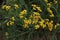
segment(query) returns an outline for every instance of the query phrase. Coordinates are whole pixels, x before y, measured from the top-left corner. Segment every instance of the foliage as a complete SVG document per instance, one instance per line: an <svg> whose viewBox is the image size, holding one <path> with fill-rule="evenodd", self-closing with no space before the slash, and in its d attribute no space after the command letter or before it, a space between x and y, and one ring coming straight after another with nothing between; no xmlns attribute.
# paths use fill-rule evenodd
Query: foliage
<svg viewBox="0 0 60 40"><path fill-rule="evenodd" d="M59 15L60 12L59 7L60 1L58 0L6 0L6 2L3 2L3 3L0 8L0 26L3 30L2 31L4 35L3 35L6 40L24 40L24 39L28 40L32 40L35 34L36 36L39 35L39 37L43 37L42 36L47 34L48 33L52 33L53 37L52 35L52 40L56 40L53 38L55 38L55 34L58 33L60 33L60 13Z"/></svg>

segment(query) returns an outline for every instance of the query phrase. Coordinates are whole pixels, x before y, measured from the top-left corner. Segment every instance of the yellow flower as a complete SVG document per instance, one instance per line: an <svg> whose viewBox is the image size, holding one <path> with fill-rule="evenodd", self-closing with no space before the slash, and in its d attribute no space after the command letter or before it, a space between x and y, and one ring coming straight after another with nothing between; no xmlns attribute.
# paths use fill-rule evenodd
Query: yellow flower
<svg viewBox="0 0 60 40"><path fill-rule="evenodd" d="M37 8L33 7L34 10L37 10L35 9Z"/></svg>
<svg viewBox="0 0 60 40"><path fill-rule="evenodd" d="M48 2L48 0L43 0L46 2Z"/></svg>
<svg viewBox="0 0 60 40"><path fill-rule="evenodd" d="M40 7L36 7L38 11L42 12L42 11Z"/></svg>
<svg viewBox="0 0 60 40"><path fill-rule="evenodd" d="M36 10L37 5L33 4L32 5L33 9Z"/></svg>
<svg viewBox="0 0 60 40"><path fill-rule="evenodd" d="M7 6L4 8L8 11L11 7L12 6Z"/></svg>
<svg viewBox="0 0 60 40"><path fill-rule="evenodd" d="M44 23L47 24L48 24L48 20L47 22Z"/></svg>
<svg viewBox="0 0 60 40"><path fill-rule="evenodd" d="M45 19L45 21L49 21L49 19Z"/></svg>
<svg viewBox="0 0 60 40"><path fill-rule="evenodd" d="M52 3L51 5L51 2L46 4L48 5L46 6L51 7Z"/></svg>
<svg viewBox="0 0 60 40"><path fill-rule="evenodd" d="M24 24L23 27L25 28L29 28L28 24Z"/></svg>
<svg viewBox="0 0 60 40"><path fill-rule="evenodd" d="M34 15L41 15L37 12L33 12Z"/></svg>
<svg viewBox="0 0 60 40"><path fill-rule="evenodd" d="M27 12L27 10L24 10L20 12L22 15L26 14Z"/></svg>
<svg viewBox="0 0 60 40"><path fill-rule="evenodd" d="M36 10L36 9L41 12L42 12L41 8L34 4L32 4L33 9Z"/></svg>
<svg viewBox="0 0 60 40"><path fill-rule="evenodd" d="M39 19L41 17L39 16L35 16L34 19Z"/></svg>
<svg viewBox="0 0 60 40"><path fill-rule="evenodd" d="M54 13L51 11L53 10L50 10L49 6L47 9L50 14Z"/></svg>
<svg viewBox="0 0 60 40"><path fill-rule="evenodd" d="M41 13L35 12L33 12L33 17L34 19L38 19L43 20L40 14Z"/></svg>
<svg viewBox="0 0 60 40"><path fill-rule="evenodd" d="M4 9L8 11L8 10L12 7L8 5L4 5L3 7L2 5L2 9Z"/></svg>
<svg viewBox="0 0 60 40"><path fill-rule="evenodd" d="M8 5L4 5L3 4L2 9L6 9L4 8Z"/></svg>
<svg viewBox="0 0 60 40"><path fill-rule="evenodd" d="M37 24L36 26L35 24L35 29L37 29L41 27Z"/></svg>
<svg viewBox="0 0 60 40"><path fill-rule="evenodd" d="M19 18L24 18L23 14L19 14Z"/></svg>
<svg viewBox="0 0 60 40"><path fill-rule="evenodd" d="M54 14L51 14L50 17L54 17Z"/></svg>
<svg viewBox="0 0 60 40"><path fill-rule="evenodd" d="M16 19L13 17L9 18L14 21Z"/></svg>
<svg viewBox="0 0 60 40"><path fill-rule="evenodd" d="M42 20L38 23L43 24L44 22L44 20Z"/></svg>
<svg viewBox="0 0 60 40"><path fill-rule="evenodd" d="M34 19L32 22L32 24L37 24L38 20L39 19Z"/></svg>
<svg viewBox="0 0 60 40"><path fill-rule="evenodd" d="M32 20L31 19L28 20L29 22L30 25L32 22Z"/></svg>
<svg viewBox="0 0 60 40"><path fill-rule="evenodd" d="M19 18L23 18L25 17L21 15L20 17L19 15Z"/></svg>
<svg viewBox="0 0 60 40"><path fill-rule="evenodd" d="M15 24L14 23L13 21L9 21L11 26Z"/></svg>
<svg viewBox="0 0 60 40"><path fill-rule="evenodd" d="M9 26L9 22L7 22L7 26Z"/></svg>
<svg viewBox="0 0 60 40"><path fill-rule="evenodd" d="M53 23L53 20L51 20L51 23Z"/></svg>
<svg viewBox="0 0 60 40"><path fill-rule="evenodd" d="M24 20L24 24L29 24L28 20Z"/></svg>
<svg viewBox="0 0 60 40"><path fill-rule="evenodd" d="M31 19L27 19L29 20L25 19L24 22L24 24L31 24Z"/></svg>
<svg viewBox="0 0 60 40"><path fill-rule="evenodd" d="M43 30L46 26L46 24L43 24L42 26Z"/></svg>
<svg viewBox="0 0 60 40"><path fill-rule="evenodd" d="M52 21L47 24L50 31L52 31L53 27L53 25Z"/></svg>
<svg viewBox="0 0 60 40"><path fill-rule="evenodd" d="M54 27L54 29L58 28L56 27L60 25L58 22Z"/></svg>
<svg viewBox="0 0 60 40"><path fill-rule="evenodd" d="M40 13L36 12L33 12L33 14L31 14L29 18L38 19L40 18Z"/></svg>
<svg viewBox="0 0 60 40"><path fill-rule="evenodd" d="M49 27L49 29L51 32L53 28L51 27Z"/></svg>
<svg viewBox="0 0 60 40"><path fill-rule="evenodd" d="M37 5L33 4L32 5L33 7L37 7Z"/></svg>
<svg viewBox="0 0 60 40"><path fill-rule="evenodd" d="M15 9L19 8L19 5L18 4L14 4L15 8Z"/></svg>
<svg viewBox="0 0 60 40"><path fill-rule="evenodd" d="M37 12L33 12L33 18L38 19L40 18L40 14Z"/></svg>
<svg viewBox="0 0 60 40"><path fill-rule="evenodd" d="M41 27L44 29L46 26L46 24L44 24L44 20L42 20L39 22Z"/></svg>
<svg viewBox="0 0 60 40"><path fill-rule="evenodd" d="M50 17L54 17L54 15L51 9L48 7L47 9L50 14Z"/></svg>
<svg viewBox="0 0 60 40"><path fill-rule="evenodd" d="M19 17L20 18L24 18L24 15L27 14L27 10L24 10L20 12Z"/></svg>
<svg viewBox="0 0 60 40"><path fill-rule="evenodd" d="M49 19L45 19L45 24L48 24L49 23Z"/></svg>
<svg viewBox="0 0 60 40"><path fill-rule="evenodd" d="M14 22L12 21L8 21L10 22L6 22L8 23L5 25L10 26L14 25Z"/></svg>

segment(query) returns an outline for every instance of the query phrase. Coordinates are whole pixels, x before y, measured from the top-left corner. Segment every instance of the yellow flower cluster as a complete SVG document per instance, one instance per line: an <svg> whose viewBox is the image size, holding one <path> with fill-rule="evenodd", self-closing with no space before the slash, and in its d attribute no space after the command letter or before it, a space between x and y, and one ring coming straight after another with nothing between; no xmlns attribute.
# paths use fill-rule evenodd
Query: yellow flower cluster
<svg viewBox="0 0 60 40"><path fill-rule="evenodd" d="M42 11L42 9L36 5L34 4L32 4L32 6L34 10L38 10L38 12L34 12L29 15L28 18L25 17L27 13L27 9L26 11L25 9L20 12L18 16L19 16L20 19L23 19L23 28L29 28L30 25L33 25L35 29L39 29L41 26L43 29L46 28L48 25L48 28L51 32L53 29L53 27L55 27L55 30L58 25L57 23L57 25L53 26L54 24L52 20L51 21L48 19L43 19L40 14ZM52 6L52 2L48 3L48 0L44 0L46 3L47 1L47 11L51 14L48 16L53 17L54 17L53 11L49 8ZM15 24L14 23L15 18L13 16L12 18L11 16L10 21L7 22L7 26L11 26ZM7 11L12 7L10 6L4 5L2 8L7 10ZM19 5L18 4L14 4L15 9L19 8ZM55 2L56 2L56 1L55 0Z"/></svg>
<svg viewBox="0 0 60 40"><path fill-rule="evenodd" d="M41 14L37 12L33 12L30 16L29 19L25 19L24 22L23 26L24 28L28 28L30 24L33 25L31 24L37 24L39 19L41 18L42 19L40 15ZM35 29L37 29L41 26L36 25L35 25Z"/></svg>
<svg viewBox="0 0 60 40"><path fill-rule="evenodd" d="M49 23L47 24L50 31L52 31L53 27L53 21L49 21L51 22L47 22Z"/></svg>
<svg viewBox="0 0 60 40"><path fill-rule="evenodd" d="M24 28L28 28L29 26L30 23L31 25L31 19L25 19L24 22L23 28L24 26Z"/></svg>
<svg viewBox="0 0 60 40"><path fill-rule="evenodd" d="M48 22L50 21L49 20L45 20L47 21L43 20L39 22L41 27L44 29L47 25L50 31L52 31L53 27L53 21Z"/></svg>
<svg viewBox="0 0 60 40"><path fill-rule="evenodd" d="M29 18L33 18L36 19L40 18L40 13L36 12L33 12L30 16Z"/></svg>
<svg viewBox="0 0 60 40"><path fill-rule="evenodd" d="M48 7L51 7L52 6L52 2L49 2L49 0L44 0L47 4ZM54 4L57 4L57 0L53 0Z"/></svg>
<svg viewBox="0 0 60 40"><path fill-rule="evenodd" d="M8 23L7 21L7 26L11 26L15 24L14 23L13 21L9 21Z"/></svg>
<svg viewBox="0 0 60 40"><path fill-rule="evenodd" d="M43 20L42 19L39 23L42 28L44 29L46 26L46 24L43 24L46 22Z"/></svg>
<svg viewBox="0 0 60 40"><path fill-rule="evenodd" d="M3 7L2 5L2 9L4 9L8 11L8 10L12 7L8 5L4 5Z"/></svg>
<svg viewBox="0 0 60 40"><path fill-rule="evenodd" d="M24 22L23 26L24 28L29 28L29 23L30 25L34 25L35 24L35 29L39 29L41 26L44 29L45 27L48 26L49 30L52 31L53 28L53 21L49 21L49 19L45 19L45 20L41 16L40 13L37 12L33 12L33 14L32 15L30 15L29 19L25 19ZM29 20L30 19L30 20ZM40 20L39 20L40 19Z"/></svg>
<svg viewBox="0 0 60 40"><path fill-rule="evenodd" d="M48 6L47 11L51 14L50 17L54 17L53 11L52 11Z"/></svg>
<svg viewBox="0 0 60 40"><path fill-rule="evenodd" d="M24 10L20 12L19 17L20 18L24 18L24 15L27 14L27 10Z"/></svg>
<svg viewBox="0 0 60 40"><path fill-rule="evenodd" d="M5 9L7 11L11 9L11 6L7 5L3 5L2 8L3 9ZM19 5L18 4L14 4L15 9L19 8Z"/></svg>
<svg viewBox="0 0 60 40"><path fill-rule="evenodd" d="M35 26L35 29L37 29L41 26L43 26L44 29L45 25L42 18L41 17L40 13L36 12L33 12L33 14L31 14L28 20L26 18L24 21L24 28L28 28L29 26L27 25L32 24L30 25L34 24L32 25L36 24ZM39 18L41 20L40 23L40 25L37 24L39 21L38 22ZM30 20L29 21L29 19L30 19Z"/></svg>
<svg viewBox="0 0 60 40"><path fill-rule="evenodd" d="M40 18L40 14L37 12L33 12L33 15L34 19L39 19Z"/></svg>
<svg viewBox="0 0 60 40"><path fill-rule="evenodd" d="M52 6L52 2L48 2L48 0L44 0L47 4L47 11L51 14L50 17L54 17L53 11L49 8ZM52 0L55 2L53 3L57 3L57 1L56 0Z"/></svg>
<svg viewBox="0 0 60 40"><path fill-rule="evenodd" d="M13 17L10 18L11 21L7 22L7 26L11 26L15 24L14 23L15 18Z"/></svg>
<svg viewBox="0 0 60 40"><path fill-rule="evenodd" d="M32 20L33 18L32 23L33 24L37 24L38 20L42 17L40 17L40 13L36 12L33 12L33 13L30 17Z"/></svg>
<svg viewBox="0 0 60 40"><path fill-rule="evenodd" d="M37 12L33 12L33 20L32 24L37 24L38 21L40 17L40 14Z"/></svg>
<svg viewBox="0 0 60 40"><path fill-rule="evenodd" d="M34 10L38 10L38 11L42 12L41 8L34 4L32 4L32 6Z"/></svg>
<svg viewBox="0 0 60 40"><path fill-rule="evenodd" d="M19 5L18 4L14 4L15 9L19 8Z"/></svg>

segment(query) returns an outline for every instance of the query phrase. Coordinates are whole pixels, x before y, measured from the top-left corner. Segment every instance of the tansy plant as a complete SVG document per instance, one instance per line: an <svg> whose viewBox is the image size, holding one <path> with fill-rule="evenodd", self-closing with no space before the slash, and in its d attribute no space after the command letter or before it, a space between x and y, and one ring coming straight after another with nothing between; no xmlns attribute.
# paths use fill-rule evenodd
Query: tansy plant
<svg viewBox="0 0 60 40"><path fill-rule="evenodd" d="M58 28L60 28L59 26L60 26L60 23L59 22L60 22L60 14L59 13L60 13L58 6L59 7L59 2L58 2L59 0L6 0L5 4L4 4L4 1L3 4L1 5L0 12L1 12L1 20L0 20L0 26L3 27L4 30L4 33L5 33L6 37L9 40L9 38L12 38L11 40L13 40L14 37L14 35L17 35L18 34L18 35L22 35L23 33L28 33L28 35L31 35L31 33L33 34L33 33L35 33L35 32L38 33L40 35L46 33L47 30L47 34L48 32L53 32L54 33L57 32ZM19 36L17 36L18 37L17 39L19 39ZM5 28L5 29L4 28ZM43 31L44 30L44 31ZM60 30L59 30L60 31ZM16 34L15 34L16 33Z"/></svg>

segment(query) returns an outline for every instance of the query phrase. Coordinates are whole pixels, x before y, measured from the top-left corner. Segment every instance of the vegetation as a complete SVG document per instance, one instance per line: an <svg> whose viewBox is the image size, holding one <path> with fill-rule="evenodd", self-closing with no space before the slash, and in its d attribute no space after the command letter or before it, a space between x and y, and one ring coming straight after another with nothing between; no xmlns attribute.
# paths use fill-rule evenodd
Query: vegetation
<svg viewBox="0 0 60 40"><path fill-rule="evenodd" d="M60 1L58 0L8 0L4 1L0 7L0 28L2 28L2 31L0 30L2 32L4 40L45 40L45 39L48 40L50 39L47 39L47 34L51 35L50 34L52 35L51 40L57 40L56 33L60 33L60 10L59 9L60 5L59 7ZM43 39L44 38L40 38L42 37L45 36L45 38Z"/></svg>

